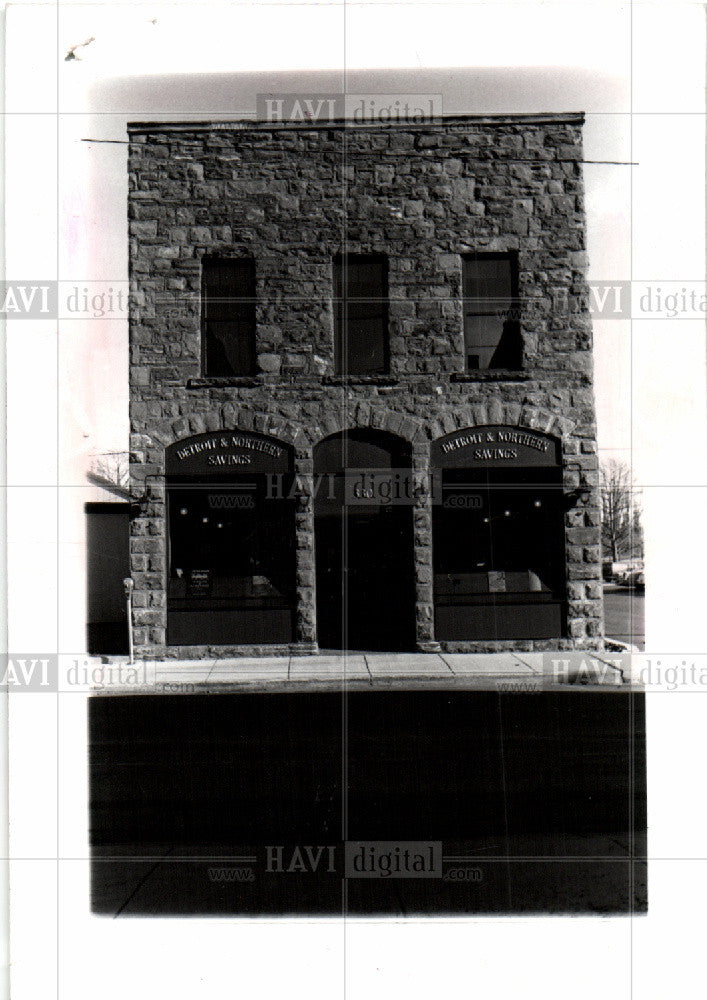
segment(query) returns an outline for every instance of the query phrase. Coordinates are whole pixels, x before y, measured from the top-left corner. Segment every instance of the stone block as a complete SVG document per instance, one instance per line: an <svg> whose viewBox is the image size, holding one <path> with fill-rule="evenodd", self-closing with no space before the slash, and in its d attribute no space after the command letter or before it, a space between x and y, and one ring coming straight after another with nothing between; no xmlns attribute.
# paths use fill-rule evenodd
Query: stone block
<svg viewBox="0 0 707 1000"><path fill-rule="evenodd" d="M282 360L280 356L272 353L267 353L258 355L258 366L262 371L270 373L277 373L280 371Z"/></svg>

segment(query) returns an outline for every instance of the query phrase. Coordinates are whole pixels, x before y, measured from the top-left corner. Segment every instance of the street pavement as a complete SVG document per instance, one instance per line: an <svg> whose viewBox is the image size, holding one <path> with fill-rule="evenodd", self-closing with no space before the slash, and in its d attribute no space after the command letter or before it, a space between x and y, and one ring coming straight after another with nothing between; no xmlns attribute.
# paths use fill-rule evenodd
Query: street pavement
<svg viewBox="0 0 707 1000"><path fill-rule="evenodd" d="M480 690L371 690L314 693L305 685L279 693L236 692L213 697L209 691L189 697L90 698L89 703L90 824L92 851L92 909L109 915L360 916L462 915L478 913L636 913L645 909L645 697L628 689L499 694ZM363 842L366 852L439 851L431 877L365 877L345 864L347 844L359 851Z"/></svg>
<svg viewBox="0 0 707 1000"><path fill-rule="evenodd" d="M607 583L604 587L604 600L605 632L606 636L636 647L640 650L645 649L645 593Z"/></svg>

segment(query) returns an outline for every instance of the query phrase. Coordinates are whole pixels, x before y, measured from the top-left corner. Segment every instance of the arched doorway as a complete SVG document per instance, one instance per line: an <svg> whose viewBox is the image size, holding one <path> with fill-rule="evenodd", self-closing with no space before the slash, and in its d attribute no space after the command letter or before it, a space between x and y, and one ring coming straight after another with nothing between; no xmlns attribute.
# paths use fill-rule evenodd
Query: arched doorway
<svg viewBox="0 0 707 1000"><path fill-rule="evenodd" d="M413 524L413 501L411 497L411 453L409 444L387 432L357 429L333 435L318 444L314 452L315 481L318 485L315 500L315 540L318 643L321 649L408 650L415 647Z"/></svg>
<svg viewBox="0 0 707 1000"><path fill-rule="evenodd" d="M295 589L295 519L293 477L293 449L285 443L255 432L220 431L198 435L175 443L166 450L168 555L167 576L167 644L172 645L226 645L288 643L294 639Z"/></svg>
<svg viewBox="0 0 707 1000"><path fill-rule="evenodd" d="M561 638L566 634L566 597L564 512L560 442L549 435L516 427L489 425L457 431L431 443L431 465L442 477L441 502L433 507L433 547L435 636L439 641L470 641Z"/></svg>

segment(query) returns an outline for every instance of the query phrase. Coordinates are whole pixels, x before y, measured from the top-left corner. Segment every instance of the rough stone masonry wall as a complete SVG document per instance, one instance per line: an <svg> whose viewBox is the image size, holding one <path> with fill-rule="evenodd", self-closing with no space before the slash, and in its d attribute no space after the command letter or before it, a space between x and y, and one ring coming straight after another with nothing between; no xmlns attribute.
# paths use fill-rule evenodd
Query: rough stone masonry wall
<svg viewBox="0 0 707 1000"><path fill-rule="evenodd" d="M166 578L164 447L172 441L220 427L262 431L293 443L304 488L297 516L297 637L302 649L311 648L316 636L313 548L312 448L322 437L350 426L387 428L413 443L413 465L426 468L431 440L452 430L494 422L552 432L561 439L565 488L587 490L566 515L568 638L558 642L465 643L471 649L598 648L602 641L600 522L590 323L587 304L584 212L581 169L581 117L532 119L469 119L406 127L130 126L130 263L132 300L130 330L131 466L134 492L149 494L144 510L131 524L131 567L135 584L134 640L142 656L249 652L245 647L183 650L165 646ZM389 261L390 377L343 384L333 374L332 256L344 247L350 252L383 252ZM524 370L515 376L483 371L464 376L460 253L511 250L518 252ZM201 378L200 289L203 255L253 255L256 264L258 376L226 383ZM431 512L423 501L415 513L418 647L433 648Z"/></svg>

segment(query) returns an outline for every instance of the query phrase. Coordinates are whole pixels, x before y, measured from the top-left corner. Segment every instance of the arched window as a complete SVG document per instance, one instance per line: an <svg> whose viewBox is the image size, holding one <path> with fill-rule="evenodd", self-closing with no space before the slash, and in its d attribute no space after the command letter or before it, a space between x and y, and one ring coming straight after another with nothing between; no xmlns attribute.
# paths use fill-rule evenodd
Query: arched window
<svg viewBox="0 0 707 1000"><path fill-rule="evenodd" d="M167 591L167 642L171 645L282 643L293 641L295 601L295 525L292 447L272 438L250 432L221 431L199 435L177 442L167 449L168 584Z"/></svg>
<svg viewBox="0 0 707 1000"><path fill-rule="evenodd" d="M565 634L566 607L564 510L559 441L547 435L518 428L493 425L458 431L434 441L431 450L431 464L442 476L441 501L433 506L433 543L435 635L438 640L463 641L559 638Z"/></svg>

